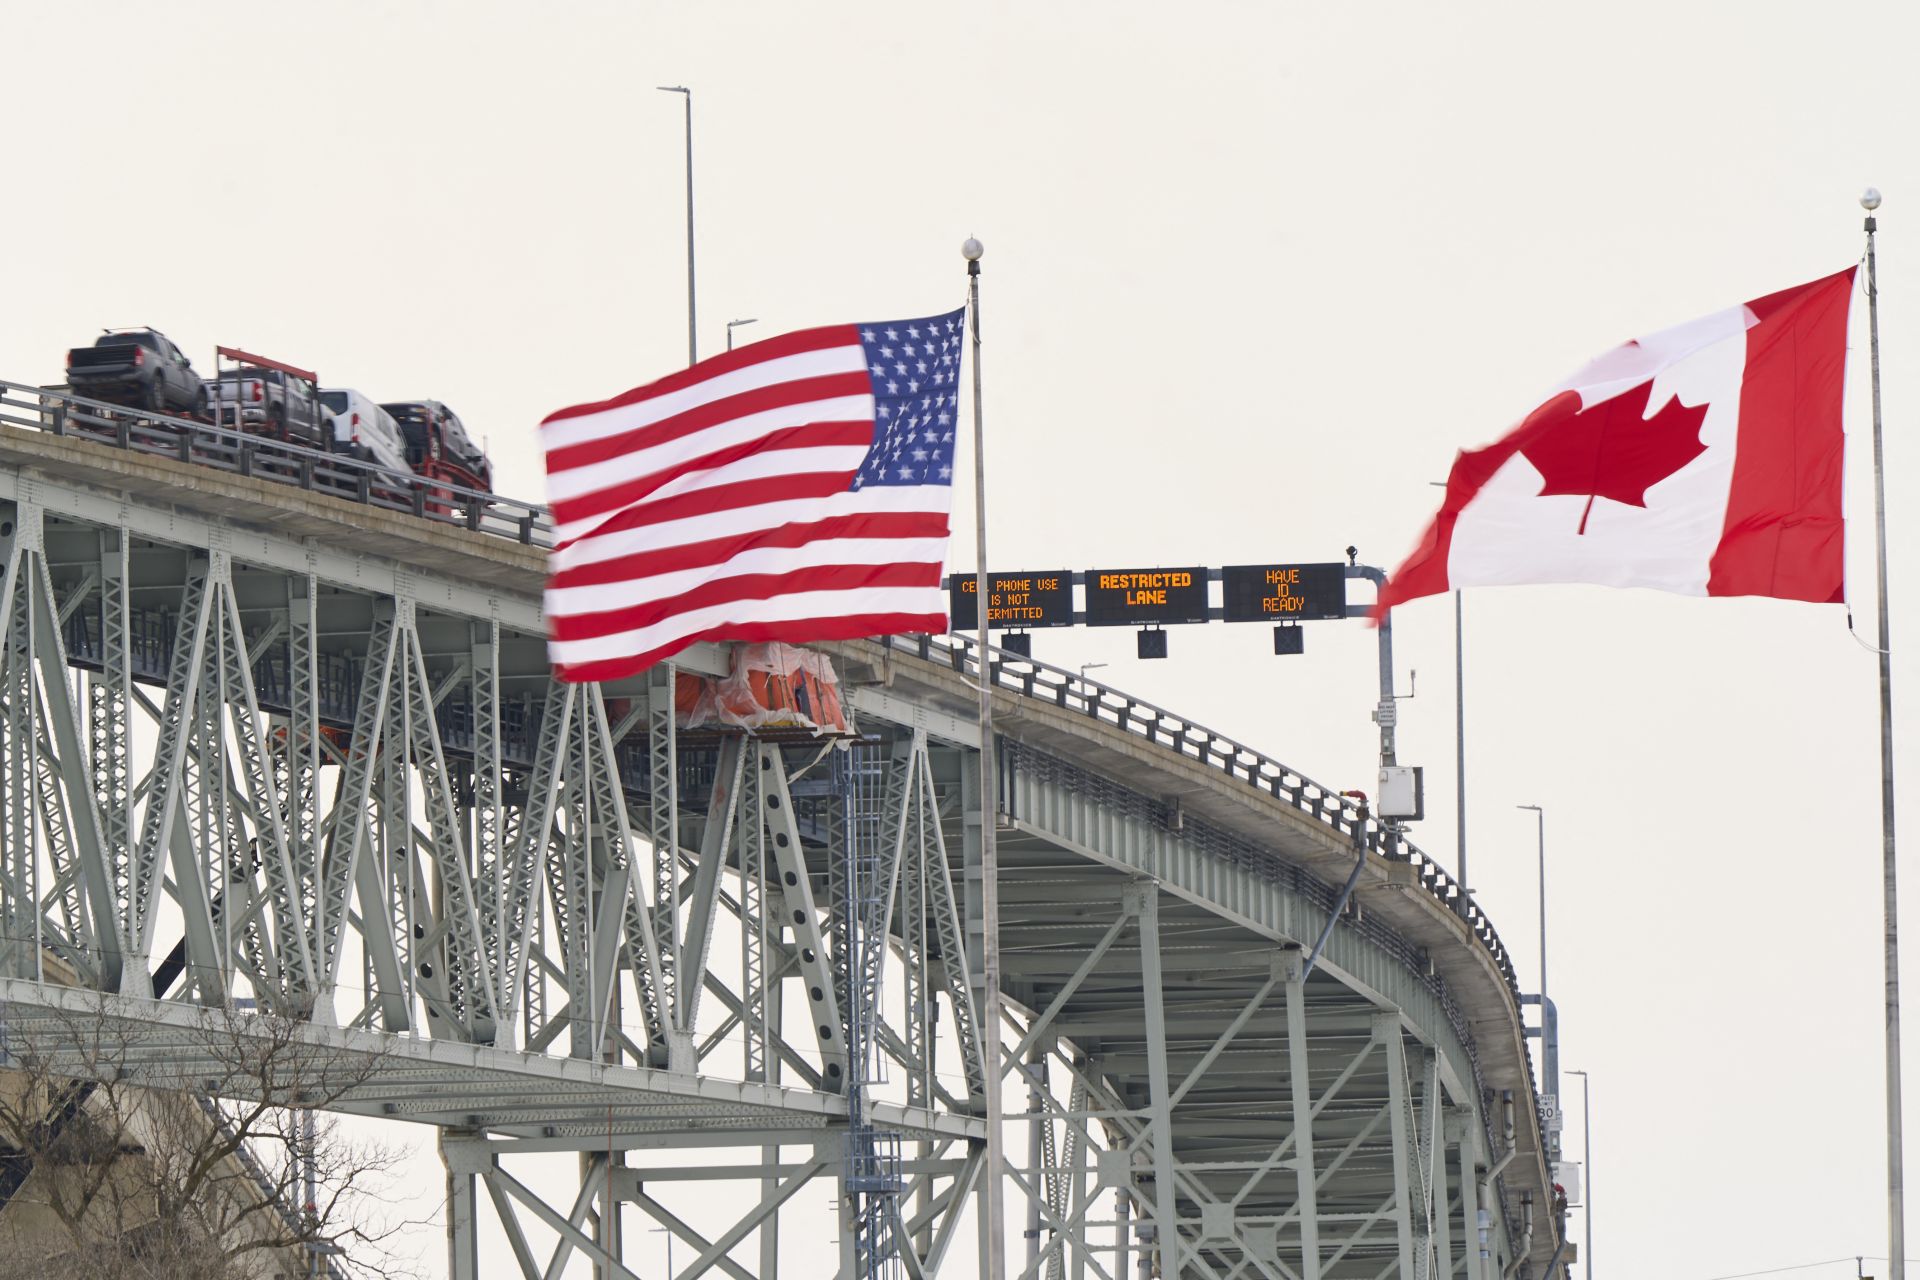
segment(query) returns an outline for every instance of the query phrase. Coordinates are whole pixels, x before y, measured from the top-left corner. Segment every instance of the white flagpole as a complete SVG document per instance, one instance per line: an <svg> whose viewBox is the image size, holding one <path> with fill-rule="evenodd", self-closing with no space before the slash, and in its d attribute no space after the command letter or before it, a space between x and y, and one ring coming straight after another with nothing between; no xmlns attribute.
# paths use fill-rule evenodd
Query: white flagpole
<svg viewBox="0 0 1920 1280"><path fill-rule="evenodd" d="M1877 312L1876 210L1882 200L1877 190L1869 187L1860 200L1868 214L1863 225L1866 233L1867 294L1869 305L1871 391L1877 559L1879 688L1881 743L1885 976L1885 1049L1888 1162L1889 1261L1891 1280L1905 1280L1902 1092L1901 1073L1899 976L1890 642L1880 367Z"/></svg>
<svg viewBox="0 0 1920 1280"><path fill-rule="evenodd" d="M976 589L980 751L980 816L983 1020L981 1031L986 1139L982 1234L985 1253L980 1274L987 1280L1004 1280L1004 1160L1002 1131L999 918L997 874L997 790L992 721L992 666L989 648L990 616L988 582L979 290L981 242L969 237L961 249L968 263L972 364L976 512Z"/></svg>

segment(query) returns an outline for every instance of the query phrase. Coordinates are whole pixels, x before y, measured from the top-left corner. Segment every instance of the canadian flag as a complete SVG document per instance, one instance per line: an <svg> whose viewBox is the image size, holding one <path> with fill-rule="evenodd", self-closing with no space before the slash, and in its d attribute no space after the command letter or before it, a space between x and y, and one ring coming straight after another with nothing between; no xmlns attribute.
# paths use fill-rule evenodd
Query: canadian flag
<svg viewBox="0 0 1920 1280"><path fill-rule="evenodd" d="M1598 358L1565 382L1497 444L1457 455L1442 506L1418 547L1382 588L1374 617L1402 601L1465 586L1572 583L1646 587L1690 595L1755 595L1823 602L1843 600L1843 405L1848 326L1856 267L1628 343Z"/></svg>

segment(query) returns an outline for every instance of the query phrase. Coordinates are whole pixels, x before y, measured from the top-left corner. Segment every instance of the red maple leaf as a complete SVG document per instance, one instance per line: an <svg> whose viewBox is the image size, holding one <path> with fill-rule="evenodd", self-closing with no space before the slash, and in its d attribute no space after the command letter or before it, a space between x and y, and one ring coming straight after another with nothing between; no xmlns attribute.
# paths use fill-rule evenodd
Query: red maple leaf
<svg viewBox="0 0 1920 1280"><path fill-rule="evenodd" d="M1583 535L1596 497L1603 497L1644 508L1647 488L1676 473L1706 450L1698 434L1709 405L1686 406L1676 398L1668 400L1650 419L1645 416L1652 385L1651 379L1611 399L1584 408L1578 392L1563 392L1536 409L1522 426L1520 452L1539 470L1545 482L1538 496L1588 496L1578 531Z"/></svg>

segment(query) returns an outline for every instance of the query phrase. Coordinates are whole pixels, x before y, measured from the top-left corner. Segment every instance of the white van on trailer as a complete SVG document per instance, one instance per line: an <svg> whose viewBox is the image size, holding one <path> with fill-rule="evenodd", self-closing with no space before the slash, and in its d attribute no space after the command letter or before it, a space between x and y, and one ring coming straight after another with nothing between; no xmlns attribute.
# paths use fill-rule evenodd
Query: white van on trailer
<svg viewBox="0 0 1920 1280"><path fill-rule="evenodd" d="M319 399L332 418L334 452L353 456L403 474L411 472L406 457L405 444L398 425L390 414L370 398L354 389L333 388L320 390Z"/></svg>

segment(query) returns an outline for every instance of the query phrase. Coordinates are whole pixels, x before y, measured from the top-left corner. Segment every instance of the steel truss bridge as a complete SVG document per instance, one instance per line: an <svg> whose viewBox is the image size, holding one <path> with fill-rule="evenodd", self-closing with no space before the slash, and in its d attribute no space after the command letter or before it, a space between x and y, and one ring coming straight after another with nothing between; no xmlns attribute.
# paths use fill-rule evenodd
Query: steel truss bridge
<svg viewBox="0 0 1920 1280"><path fill-rule="evenodd" d="M1007 1115L1011 1273L1025 1277L1501 1280L1544 1275L1561 1247L1514 969L1490 924L1432 860L1337 795L1258 752L1101 684L1009 655L993 664L999 795L977 793L976 652L953 637L830 645L863 736L852 745L676 731L671 667L619 685L566 687L549 679L540 615L545 513L278 443L0 383L0 1030L17 1041L86 1023L128 1036L143 1083L193 1089L208 1076L207 1012L245 1002L296 1021L311 1051L356 1072L337 1110L434 1126L446 1176L450 1276L479 1277L481 1236L506 1242L484 1274L641 1276L622 1228L640 1216L672 1235L678 1276L930 1276L969 1269L984 1178L983 1072L1002 1072ZM979 834L997 823L1007 1053L981 1060ZM1307 959L1357 864L1357 883L1315 964ZM682 669L719 673L727 655L709 646L682 656Z"/></svg>

